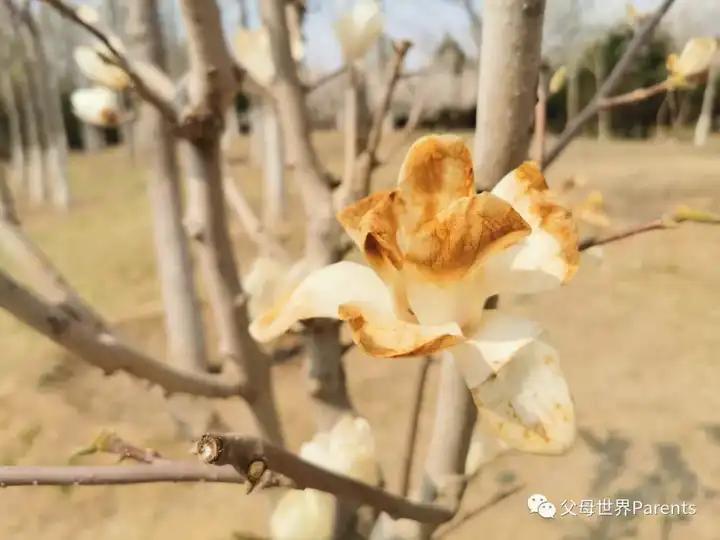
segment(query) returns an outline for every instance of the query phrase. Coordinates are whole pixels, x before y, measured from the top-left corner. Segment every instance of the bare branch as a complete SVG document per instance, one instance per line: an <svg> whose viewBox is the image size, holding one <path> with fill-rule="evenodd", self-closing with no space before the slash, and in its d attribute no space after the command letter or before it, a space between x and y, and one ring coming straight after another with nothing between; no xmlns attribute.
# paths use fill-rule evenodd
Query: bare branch
<svg viewBox="0 0 720 540"><path fill-rule="evenodd" d="M99 453L107 453L119 456L120 461L128 459L139 463L150 464L159 463L164 461L159 453L151 449L147 449L143 450L129 443L112 432L103 432L88 446L80 449L72 454L71 459L82 456L92 455Z"/></svg>
<svg viewBox="0 0 720 540"><path fill-rule="evenodd" d="M382 95L374 114L370 134L368 138L367 146L364 151L374 156L379 146L382 136L382 126L385 118L390 109L393 95L401 74L405 58L412 45L410 41L404 40L393 44L395 54L392 62L388 69L388 75Z"/></svg>
<svg viewBox="0 0 720 540"><path fill-rule="evenodd" d="M418 370L410 416L410 421L404 450L403 461L403 467L400 478L400 495L407 497L409 491L412 468L414 462L420 415L421 415L429 369L433 362L433 357L425 356Z"/></svg>
<svg viewBox="0 0 720 540"><path fill-rule="evenodd" d="M648 87L638 89L622 94L611 97L601 99L599 102L599 110L606 109L622 105L631 104L646 100L659 94L672 90L671 81L665 80Z"/></svg>
<svg viewBox="0 0 720 540"><path fill-rule="evenodd" d="M379 163L377 152L381 142L383 133L383 122L389 111L395 89L399 80L405 57L413 43L407 41L402 41L394 44L395 55L391 64L388 69L388 74L381 98L374 112L370 130L365 147L361 151L356 161L354 173L347 178L343 179L343 184L340 188L340 192L336 194L336 207L341 208L368 195L370 190L372 174Z"/></svg>
<svg viewBox="0 0 720 540"><path fill-rule="evenodd" d="M623 76L630 67L634 58L643 46L651 37L655 29L674 2L674 0L663 0L663 2L653 15L644 21L640 30L636 32L620 59L588 105L575 117L569 122L557 140L555 144L544 157L543 162L545 168L551 165L579 132L581 128L601 110L603 101L610 95L620 82Z"/></svg>
<svg viewBox="0 0 720 540"><path fill-rule="evenodd" d="M138 94L145 100L153 104L162 113L165 118L174 123L177 119L176 112L173 105L173 99L174 87L172 81L158 68L145 63L134 62L118 50L107 34L93 25L86 22L79 17L75 8L62 0L42 0L53 8L64 17L83 27L101 42L112 54L112 58L106 58L107 61L114 62L128 74Z"/></svg>
<svg viewBox="0 0 720 540"><path fill-rule="evenodd" d="M420 122L426 103L427 96L422 93L418 93L414 99L409 112L407 121L397 141L384 152L384 155L377 159L382 163L386 163L402 148L411 140Z"/></svg>
<svg viewBox="0 0 720 540"><path fill-rule="evenodd" d="M119 370L158 385L168 393L184 393L209 397L231 397L245 394L245 390L236 383L226 381L207 374L188 372L174 368L166 363L158 361L136 350L116 336L100 329L93 328L79 321L71 310L61 304L55 305L48 303L23 287L4 272L0 271L0 307L19 320L79 357L109 374Z"/></svg>
<svg viewBox="0 0 720 540"><path fill-rule="evenodd" d="M715 214L691 209L682 205L674 211L660 217L644 223L631 225L618 231L612 232L606 235L588 238L580 242L578 250L583 251L595 246L605 245L647 232L672 228L683 222L690 222L710 224L720 224L720 214Z"/></svg>
<svg viewBox="0 0 720 540"><path fill-rule="evenodd" d="M314 489L333 494L342 500L350 501L378 509L397 519L405 518L426 523L438 524L448 521L454 515L453 511L439 506L416 503L363 483L334 473L307 462L293 454L257 438L234 435L226 435L204 434L197 444L197 453L205 463L217 465L230 465L250 479L253 476L258 482L266 470L281 475L292 480L297 489Z"/></svg>
<svg viewBox="0 0 720 540"><path fill-rule="evenodd" d="M0 222L7 223L16 226L20 224L11 191L6 178L6 167L4 164L0 164Z"/></svg>
<svg viewBox="0 0 720 540"><path fill-rule="evenodd" d="M179 483L204 482L244 484L247 480L231 467L210 467L205 465L177 461L162 465L98 466L10 466L0 467L0 487L21 486L77 486L122 485L146 483L162 483L166 482ZM271 484L262 487L277 487Z"/></svg>
<svg viewBox="0 0 720 540"><path fill-rule="evenodd" d="M326 84L336 79L346 73L348 67L344 65L343 66L334 71L324 74L315 80L310 83L305 85L305 91L309 94L315 91Z"/></svg>

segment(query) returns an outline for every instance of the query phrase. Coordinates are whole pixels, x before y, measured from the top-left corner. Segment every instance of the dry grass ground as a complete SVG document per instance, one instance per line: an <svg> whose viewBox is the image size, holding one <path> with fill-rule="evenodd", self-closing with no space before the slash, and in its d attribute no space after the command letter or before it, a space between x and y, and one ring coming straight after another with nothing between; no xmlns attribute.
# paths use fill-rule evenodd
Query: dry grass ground
<svg viewBox="0 0 720 540"><path fill-rule="evenodd" d="M687 225L677 229L643 235L609 246L604 267L586 267L565 290L514 302L511 308L541 320L559 349L576 399L581 436L570 455L560 458L508 455L491 464L469 488L462 518L441 536L448 539L612 540L631 537L647 540L720 540L720 357L720 272L720 228ZM145 348L161 355L163 341L149 217L142 171L130 167L122 150L113 150L71 161L77 207L69 217L38 211L23 211L27 230L93 305ZM166 408L159 393L120 375L104 379L93 370L81 369L69 378L55 368L60 351L0 313L0 464L62 464L78 446L89 443L102 428L112 428L131 441L155 447L170 456L186 458L187 444L174 441ZM181 539L230 540L246 533L266 534L262 497L246 497L237 486L203 485L152 485L114 488L29 488L0 490L0 539L47 540L160 540ZM610 214L622 222L645 220L682 201L700 207L720 209L720 140L701 151L676 143L597 143L579 140L550 172L550 184L578 172L605 193ZM372 360L353 354L347 361L351 389L358 407L374 425L384 468L395 485L416 364L414 360ZM609 498L635 499L647 503L695 502L697 514L687 519L650 516L633 519L577 515L546 522L526 511L525 498L539 491L552 501ZM276 389L293 449L312 433L299 363L291 363L275 368ZM241 402L201 403L217 409L235 431L247 426ZM259 173L237 164L235 174L257 206L260 188ZM337 136L321 135L323 152L331 167L340 171L341 142ZM422 418L421 445L426 443L430 428L437 370L433 370L429 395ZM499 490L520 483L521 490L484 512L481 506ZM245 269L254 257L252 245L237 231L238 255ZM378 184L392 183L400 155L378 174ZM298 204L290 204L292 223L302 218ZM241 144L233 152L238 159L247 151Z"/></svg>

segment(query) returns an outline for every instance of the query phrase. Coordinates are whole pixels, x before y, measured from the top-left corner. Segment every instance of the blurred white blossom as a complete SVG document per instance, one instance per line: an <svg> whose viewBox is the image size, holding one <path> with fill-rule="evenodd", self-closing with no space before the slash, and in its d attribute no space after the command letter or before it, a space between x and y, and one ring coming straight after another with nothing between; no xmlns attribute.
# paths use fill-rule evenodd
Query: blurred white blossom
<svg viewBox="0 0 720 540"><path fill-rule="evenodd" d="M74 52L74 58L77 65L82 74L95 84L99 85L118 92L125 90L130 87L130 78L124 70L110 63L103 58L102 54L109 52L104 45L99 45L95 47L81 46L76 48Z"/></svg>
<svg viewBox="0 0 720 540"><path fill-rule="evenodd" d="M342 417L329 432L318 433L312 440L302 445L299 454L301 458L317 466L371 485L378 485L380 478L374 439L371 428L366 419L348 414ZM330 494L311 489L291 490L283 495L274 511L270 521L271 536L272 540L294 540L301 539L328 540L332 538L335 509L335 498Z"/></svg>
<svg viewBox="0 0 720 540"><path fill-rule="evenodd" d="M77 89L72 93L70 98L73 114L79 118L82 122L93 125L105 127L117 126L120 122L120 101L116 93L106 88L100 87L87 88Z"/></svg>
<svg viewBox="0 0 720 540"><path fill-rule="evenodd" d="M342 52L346 62L352 62L363 57L378 40L382 35L384 27L383 15L376 0L356 0L349 11L343 14L334 25L335 34L340 44Z"/></svg>

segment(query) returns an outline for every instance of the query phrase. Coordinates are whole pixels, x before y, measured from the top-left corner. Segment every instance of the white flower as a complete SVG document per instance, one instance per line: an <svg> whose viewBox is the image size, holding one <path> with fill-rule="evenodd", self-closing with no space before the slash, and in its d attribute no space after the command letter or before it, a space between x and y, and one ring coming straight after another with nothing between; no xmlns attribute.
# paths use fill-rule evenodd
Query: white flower
<svg viewBox="0 0 720 540"><path fill-rule="evenodd" d="M76 48L74 52L74 59L80 71L89 79L94 83L119 92L127 89L130 85L130 79L127 73L120 68L105 61L101 55L109 52L104 45L99 45L95 47L81 46Z"/></svg>
<svg viewBox="0 0 720 540"><path fill-rule="evenodd" d="M667 67L669 74L669 78L679 86L685 86L693 84L698 79L703 77L708 71L717 54L718 48L718 42L716 38L710 37L703 38L694 38L688 41L679 55L673 54L669 55L667 62Z"/></svg>
<svg viewBox="0 0 720 540"><path fill-rule="evenodd" d="M278 260L277 258L262 255L256 258L247 274L242 279L243 288L248 298L248 311L252 320L270 310L279 300L287 297L293 290L310 272L310 268L304 258L293 264Z"/></svg>
<svg viewBox="0 0 720 540"><path fill-rule="evenodd" d="M367 420L347 414L342 417L330 431L318 433L312 440L302 445L299 455L305 460L315 465L372 485L377 485L380 479L372 432ZM276 540L296 540L300 539L327 540L332 538L335 507L334 497L330 494L311 489L288 491L279 501L270 519L271 539Z"/></svg>
<svg viewBox="0 0 720 540"><path fill-rule="evenodd" d="M508 446L501 440L487 434L481 429L477 429L473 436L466 458L465 469L465 475L470 476L478 472L483 466L492 461L507 450Z"/></svg>
<svg viewBox="0 0 720 540"><path fill-rule="evenodd" d="M341 47L346 62L351 62L362 58L382 35L384 25L383 16L376 0L356 0L351 10L342 16L334 25L334 30Z"/></svg>
<svg viewBox="0 0 720 540"><path fill-rule="evenodd" d="M283 283L285 276L290 267L275 258L260 256L253 263L249 271L242 279L243 288L249 299L248 304L248 310L250 317L254 319L262 313L272 308L277 298L277 288Z"/></svg>
<svg viewBox="0 0 720 540"><path fill-rule="evenodd" d="M99 12L93 8L87 5L81 5L76 8L75 13L78 18L83 22L89 25L97 25L100 23L101 19Z"/></svg>
<svg viewBox="0 0 720 540"><path fill-rule="evenodd" d="M409 357L450 349L479 409L479 425L489 434L522 451L545 454L566 452L576 436L573 402L555 350L541 338L542 329L534 322L495 310L483 310L485 299L496 294L528 294L557 287L567 282L578 270L579 258L576 228L570 213L551 199L545 180L535 163L525 163L504 177L490 193L475 194L471 153L460 137L430 135L413 143L401 168L397 188L374 194L343 210L337 218L365 256L370 267L345 261L312 272L285 298L251 324L250 332L257 341L265 342L280 336L297 321L319 317L342 319L349 324L355 343L372 357Z"/></svg>
<svg viewBox="0 0 720 540"><path fill-rule="evenodd" d="M83 122L89 124L106 127L117 126L120 121L120 102L117 94L109 89L101 87L95 87L75 90L70 97L73 113Z"/></svg>
<svg viewBox="0 0 720 540"><path fill-rule="evenodd" d="M240 29L235 35L233 51L236 59L257 83L264 87L268 87L273 83L275 76L275 70L269 33L265 26L255 30ZM293 59L297 62L301 61L304 55L304 48L301 36L291 31L291 52Z"/></svg>

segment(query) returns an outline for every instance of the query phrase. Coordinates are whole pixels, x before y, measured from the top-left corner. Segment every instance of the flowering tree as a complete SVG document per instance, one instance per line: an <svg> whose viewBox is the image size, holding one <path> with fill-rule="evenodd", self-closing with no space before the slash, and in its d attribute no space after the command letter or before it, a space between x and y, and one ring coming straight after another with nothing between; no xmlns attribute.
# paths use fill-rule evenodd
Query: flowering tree
<svg viewBox="0 0 720 540"><path fill-rule="evenodd" d="M168 460L109 434L98 439L89 450L111 452L138 462L130 467L0 467L0 483L7 486L194 481L245 483L249 491L285 489L270 518L274 538L290 538L299 531L313 538L342 537L357 507L364 505L384 514L370 534L375 538L425 538L457 513L467 479L464 469L475 418L487 442L482 459L491 460L490 446L548 455L566 452L575 438L575 418L570 392L560 369L558 355L535 322L507 315L491 300L499 295L535 292L561 286L574 276L586 248L666 225L667 221L588 240L578 240L573 215L554 198L537 163L526 162L540 61L539 48L545 1L518 3L486 0L482 38L484 64L478 99L478 128L474 160L464 141L451 135L418 138L407 152L395 188L373 193L370 180L377 163L383 122L410 43L397 43L380 105L374 111L366 142L353 150L353 166L341 180L327 173L311 140L305 95L308 85L298 75L285 1L269 0L262 3L264 63L250 69L257 58L232 58L223 42L217 3L204 0L181 0L181 12L187 28L190 71L175 83L153 62L133 56L82 13L61 0L45 0L66 17L90 31L102 44L86 58L96 66L90 70L106 88L120 80L162 117L171 133L185 144L192 207L187 226L197 248L224 354L239 372L233 381L156 361L123 340L79 296L23 233L5 190L0 190L0 233L15 242L18 255L52 293L48 301L0 271L0 307L81 358L109 372L122 369L167 391L221 398L241 397L252 411L257 435L205 433L193 446L202 463ZM227 194L221 143L224 113L241 84L267 94L296 153L295 176L306 210L305 254L251 318L228 233L224 205ZM354 344L370 356L388 358L441 355L443 368L435 425L419 501L383 490L370 424L355 412L345 383L339 322L348 324ZM257 343L270 341L300 326L304 341L318 434L295 455L284 449L282 427L273 399L269 356ZM543 160L547 167L608 96L628 61L620 63L588 110L582 112ZM108 93L76 94L77 114L102 121L117 110ZM645 23L626 55L637 49L672 2L668 1ZM360 249L367 266L340 260L352 248ZM672 216L676 220L699 218L687 210ZM358 53L346 44L346 60L356 59ZM372 34L358 33L358 42L370 43Z"/></svg>

